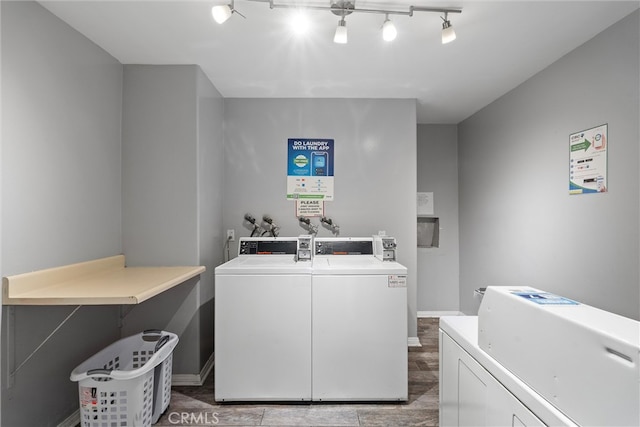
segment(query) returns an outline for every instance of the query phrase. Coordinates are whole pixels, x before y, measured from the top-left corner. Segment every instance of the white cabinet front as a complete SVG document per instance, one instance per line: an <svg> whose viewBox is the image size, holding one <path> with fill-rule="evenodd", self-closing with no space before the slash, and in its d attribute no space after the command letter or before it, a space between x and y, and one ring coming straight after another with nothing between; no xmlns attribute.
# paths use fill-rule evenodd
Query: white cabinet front
<svg viewBox="0 0 640 427"><path fill-rule="evenodd" d="M508 427L527 427L544 426L545 424L540 420L448 335L440 329L440 426L445 427L454 426L467 427Z"/></svg>

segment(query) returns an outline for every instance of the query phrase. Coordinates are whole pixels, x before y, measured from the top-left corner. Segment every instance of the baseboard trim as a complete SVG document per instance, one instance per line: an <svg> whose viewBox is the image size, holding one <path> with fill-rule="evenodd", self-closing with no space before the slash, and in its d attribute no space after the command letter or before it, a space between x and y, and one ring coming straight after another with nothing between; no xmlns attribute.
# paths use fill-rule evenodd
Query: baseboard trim
<svg viewBox="0 0 640 427"><path fill-rule="evenodd" d="M172 374L172 386L202 386L213 368L214 360L214 354L212 353L199 374Z"/></svg>
<svg viewBox="0 0 640 427"><path fill-rule="evenodd" d="M418 311L417 313L417 317L420 318L429 318L447 316L460 316L465 314L459 311Z"/></svg>
<svg viewBox="0 0 640 427"><path fill-rule="evenodd" d="M422 347L422 346L419 340L419 337L415 336L417 337L408 337L408 347Z"/></svg>
<svg viewBox="0 0 640 427"><path fill-rule="evenodd" d="M74 427L79 425L80 423L80 409L77 409L77 410L64 420L56 426L59 427Z"/></svg>

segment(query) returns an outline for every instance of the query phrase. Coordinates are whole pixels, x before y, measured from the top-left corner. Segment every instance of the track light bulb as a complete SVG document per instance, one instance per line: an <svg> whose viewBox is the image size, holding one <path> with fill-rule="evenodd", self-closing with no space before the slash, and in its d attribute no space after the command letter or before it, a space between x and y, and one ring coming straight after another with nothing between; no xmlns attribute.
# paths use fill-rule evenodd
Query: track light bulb
<svg viewBox="0 0 640 427"><path fill-rule="evenodd" d="M231 17L233 11L229 5L220 5L212 7L212 15L214 20L219 24L223 23Z"/></svg>
<svg viewBox="0 0 640 427"><path fill-rule="evenodd" d="M290 25L293 32L298 35L302 35L308 32L310 27L310 22L308 17L304 11L300 10L296 12L291 16L291 23Z"/></svg>
<svg viewBox="0 0 640 427"><path fill-rule="evenodd" d="M445 17L443 18L442 31L442 44L446 44L455 40L456 39L456 35L454 30L449 20L447 20L447 15L445 12Z"/></svg>
<svg viewBox="0 0 640 427"><path fill-rule="evenodd" d="M395 26L392 21L388 18L388 14L383 24L382 29L383 39L386 41L393 41L397 36L397 31Z"/></svg>
<svg viewBox="0 0 640 427"><path fill-rule="evenodd" d="M342 44L346 44L348 39L347 35L347 31L346 22L343 17L339 22L334 36L334 43Z"/></svg>

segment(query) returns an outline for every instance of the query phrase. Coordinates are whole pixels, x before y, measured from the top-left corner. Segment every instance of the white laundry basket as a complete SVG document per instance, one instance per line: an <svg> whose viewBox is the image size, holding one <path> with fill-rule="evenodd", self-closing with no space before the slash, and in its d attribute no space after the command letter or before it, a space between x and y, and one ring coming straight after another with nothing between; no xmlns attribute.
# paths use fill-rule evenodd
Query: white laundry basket
<svg viewBox="0 0 640 427"><path fill-rule="evenodd" d="M178 336L169 332L157 330L149 330L120 340L112 344L90 358L74 369L69 379L78 382L81 423L81 427L118 427L149 426L157 421L168 406L170 401L172 353L178 342Z"/></svg>

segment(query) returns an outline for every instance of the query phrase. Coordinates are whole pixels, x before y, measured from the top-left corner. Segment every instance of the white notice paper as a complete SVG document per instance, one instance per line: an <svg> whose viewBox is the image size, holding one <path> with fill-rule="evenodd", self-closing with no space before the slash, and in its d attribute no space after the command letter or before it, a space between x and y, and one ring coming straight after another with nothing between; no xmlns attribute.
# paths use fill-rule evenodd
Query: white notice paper
<svg viewBox="0 0 640 427"><path fill-rule="evenodd" d="M434 203L433 192L417 192L417 215L434 215Z"/></svg>

